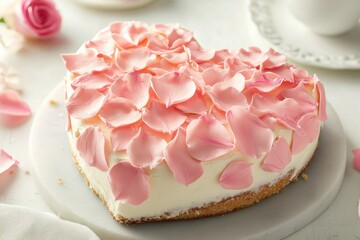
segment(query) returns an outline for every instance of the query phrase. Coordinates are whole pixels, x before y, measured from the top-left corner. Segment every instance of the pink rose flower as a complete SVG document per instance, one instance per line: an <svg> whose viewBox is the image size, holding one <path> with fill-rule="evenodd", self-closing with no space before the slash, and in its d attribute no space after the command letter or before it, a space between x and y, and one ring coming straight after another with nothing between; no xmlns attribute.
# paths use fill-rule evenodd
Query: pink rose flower
<svg viewBox="0 0 360 240"><path fill-rule="evenodd" d="M59 32L61 27L61 17L53 1L51 0L18 0L9 5L3 11L3 17L5 21L9 26L22 34L27 37L34 38L47 38L52 36Z"/></svg>

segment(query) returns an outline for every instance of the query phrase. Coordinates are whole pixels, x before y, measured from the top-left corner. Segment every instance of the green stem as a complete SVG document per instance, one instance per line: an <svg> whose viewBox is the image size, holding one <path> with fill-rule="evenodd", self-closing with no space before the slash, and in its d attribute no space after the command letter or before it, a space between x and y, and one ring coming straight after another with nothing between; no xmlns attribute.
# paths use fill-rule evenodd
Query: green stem
<svg viewBox="0 0 360 240"><path fill-rule="evenodd" d="M0 18L0 23L5 23L5 19L4 18Z"/></svg>

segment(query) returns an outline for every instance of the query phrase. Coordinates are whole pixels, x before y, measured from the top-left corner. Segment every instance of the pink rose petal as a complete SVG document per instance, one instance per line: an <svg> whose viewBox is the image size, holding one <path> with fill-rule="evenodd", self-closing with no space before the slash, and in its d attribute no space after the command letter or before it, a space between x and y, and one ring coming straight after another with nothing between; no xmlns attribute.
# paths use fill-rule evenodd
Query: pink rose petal
<svg viewBox="0 0 360 240"><path fill-rule="evenodd" d="M354 149L352 152L354 156L353 161L353 165L356 170L360 172L360 149L358 148L359 149Z"/></svg>
<svg viewBox="0 0 360 240"><path fill-rule="evenodd" d="M119 127L129 125L134 123L140 120L141 118L141 114L136 109L132 102L126 99L120 98L114 98L114 99L107 101L102 107L99 112L99 116L108 126L113 127Z"/></svg>
<svg viewBox="0 0 360 240"><path fill-rule="evenodd" d="M278 52L277 53L274 49L270 48L267 52L268 59L266 59L263 63L263 68L266 69L273 69L278 68L286 64L286 57Z"/></svg>
<svg viewBox="0 0 360 240"><path fill-rule="evenodd" d="M195 41L192 41L187 44L187 48L189 48L191 55L191 59L196 62L199 63L205 62L211 60L215 55L215 51L213 50L202 49L199 44Z"/></svg>
<svg viewBox="0 0 360 240"><path fill-rule="evenodd" d="M323 85L318 79L316 75L315 75L314 79L315 83L315 87L316 87L318 93L319 111L319 118L321 121L325 121L327 119L326 106L326 99L325 90Z"/></svg>
<svg viewBox="0 0 360 240"><path fill-rule="evenodd" d="M206 85L212 86L219 82L222 82L225 77L227 76L228 72L228 70L223 69L219 67L212 67L207 69L202 72L202 77Z"/></svg>
<svg viewBox="0 0 360 240"><path fill-rule="evenodd" d="M293 135L292 149L292 153L295 154L299 153L304 150L307 145L312 142L318 137L320 129L320 125L321 125L320 121L315 113L309 113L301 117L302 118L298 121L298 125L301 127L295 131Z"/></svg>
<svg viewBox="0 0 360 240"><path fill-rule="evenodd" d="M96 115L102 107L106 99L106 96L94 89L90 89L79 87L75 91L68 100L66 107L71 116L78 119L83 119L90 118Z"/></svg>
<svg viewBox="0 0 360 240"><path fill-rule="evenodd" d="M195 93L191 98L184 102L174 105L175 108L183 112L183 113L198 114L202 114L207 110L203 97L199 94Z"/></svg>
<svg viewBox="0 0 360 240"><path fill-rule="evenodd" d="M110 25L110 30L112 34L112 37L115 42L119 48L124 49L137 46L146 36L149 30L147 26L144 24L140 22L118 22Z"/></svg>
<svg viewBox="0 0 360 240"><path fill-rule="evenodd" d="M143 121L151 128L156 131L164 133L171 133L174 131L184 123L187 117L179 111L172 107L167 108L161 103L153 100L150 104L149 108L145 110L142 116Z"/></svg>
<svg viewBox="0 0 360 240"><path fill-rule="evenodd" d="M87 73L89 74L84 74L80 75L73 79L71 83L73 87L77 88L78 87L82 87L90 89L101 89L107 87L111 85L111 82L109 78L105 75L101 73Z"/></svg>
<svg viewBox="0 0 360 240"><path fill-rule="evenodd" d="M80 52L73 54L63 54L62 57L65 63L67 70L71 72L71 73L80 74L90 73L97 72L101 72L111 67L107 64L107 62L106 64L102 58L97 57L98 54L97 51L91 48L83 48Z"/></svg>
<svg viewBox="0 0 360 240"><path fill-rule="evenodd" d="M20 164L19 163L18 161L14 159L6 152L2 149L0 147L0 174L1 174L5 172L13 166L16 165Z"/></svg>
<svg viewBox="0 0 360 240"><path fill-rule="evenodd" d="M255 158L258 158L270 151L274 138L272 130L266 127L264 123L260 120L258 116L252 113L248 110L241 106L234 106L228 110L226 114L226 117L232 132L236 140L236 146L243 152Z"/></svg>
<svg viewBox="0 0 360 240"><path fill-rule="evenodd" d="M192 121L188 126L186 132L186 141L190 155L195 158L201 161L208 161L225 154L229 152L233 149L234 145L233 141L229 135L225 127L217 119L207 114L205 114L200 117Z"/></svg>
<svg viewBox="0 0 360 240"><path fill-rule="evenodd" d="M108 174L108 179L115 199L127 204L135 205L139 205L148 199L150 190L150 183L148 175L144 171L143 169L132 166L129 162L119 162L111 168Z"/></svg>
<svg viewBox="0 0 360 240"><path fill-rule="evenodd" d="M165 103L166 107L168 107L174 104L183 102L191 98L194 94L196 90L196 86L189 75L183 72L170 72L159 77L152 79L152 83L154 91L161 101Z"/></svg>
<svg viewBox="0 0 360 240"><path fill-rule="evenodd" d="M164 159L163 152L166 146L167 146L167 142L162 138L147 132L141 127L138 133L130 142L127 149L127 153L133 165L141 168L148 167L153 168L157 165Z"/></svg>
<svg viewBox="0 0 360 240"><path fill-rule="evenodd" d="M310 93L301 82L297 87L289 89L284 90L282 95L286 98L291 98L297 101L299 105L300 107L301 105L301 111L303 114L309 112L315 111L317 107L317 103Z"/></svg>
<svg viewBox="0 0 360 240"><path fill-rule="evenodd" d="M248 64L252 67L257 67L263 64L268 58L268 57L266 54L262 53L260 49L255 47L250 47L249 50L241 49L240 49L236 52L234 52L234 55L239 57L242 61Z"/></svg>
<svg viewBox="0 0 360 240"><path fill-rule="evenodd" d="M114 82L111 87L111 91L115 96L125 98L129 100L139 109L143 108L147 103L149 99L149 93L150 83L152 76L149 74L142 73L135 71L130 72L122 78L119 79Z"/></svg>
<svg viewBox="0 0 360 240"><path fill-rule="evenodd" d="M264 160L261 166L264 171L273 172L280 172L290 163L291 157L291 153L290 148L288 144L284 138L281 137L274 142L270 151Z"/></svg>
<svg viewBox="0 0 360 240"><path fill-rule="evenodd" d="M110 138L111 144L113 151L121 151L127 149L129 143L135 136L138 132L138 129L133 126L124 126L126 127L122 127L114 128L111 132Z"/></svg>
<svg viewBox="0 0 360 240"><path fill-rule="evenodd" d="M23 123L29 119L31 115L31 110L28 105L24 102L23 101L20 96L16 91L12 90L6 90L2 92L0 92L0 124L9 127L14 127L19 125Z"/></svg>
<svg viewBox="0 0 360 240"><path fill-rule="evenodd" d="M187 150L186 139L185 135L186 133L184 129L180 128L177 133L174 139L169 142L164 153L166 163L167 163L170 169L173 173L176 180L180 183L186 186L194 182L203 175L203 169L200 162L195 159L189 154Z"/></svg>
<svg viewBox="0 0 360 240"><path fill-rule="evenodd" d="M97 56L100 57L112 57L115 51L115 44L113 41L109 41L111 38L112 33L111 33L109 29L104 29L106 30L102 31L95 36L94 39L86 43L85 46L88 48L92 48L97 52Z"/></svg>
<svg viewBox="0 0 360 240"><path fill-rule="evenodd" d="M108 171L108 165L105 152L105 138L102 132L99 127L89 127L81 134L77 140L76 146L82 159L90 166L95 167L102 171Z"/></svg>
<svg viewBox="0 0 360 240"><path fill-rule="evenodd" d="M222 186L227 189L243 189L251 186L251 185L253 181L252 171L252 167L251 169L252 164L246 161L240 160L235 160L237 161L233 161L226 166L220 177L219 181Z"/></svg>
<svg viewBox="0 0 360 240"><path fill-rule="evenodd" d="M156 55L151 53L147 48L137 48L133 49L125 50L119 51L121 50L116 50L116 63L120 70L124 72L129 72L135 70L141 70L145 68L150 65L150 63L156 59Z"/></svg>

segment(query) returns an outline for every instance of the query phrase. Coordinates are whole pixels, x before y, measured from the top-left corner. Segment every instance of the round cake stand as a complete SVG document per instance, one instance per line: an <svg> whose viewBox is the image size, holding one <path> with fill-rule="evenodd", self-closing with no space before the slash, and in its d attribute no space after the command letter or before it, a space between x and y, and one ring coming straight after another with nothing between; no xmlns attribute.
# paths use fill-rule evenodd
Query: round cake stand
<svg viewBox="0 0 360 240"><path fill-rule="evenodd" d="M323 127L320 138L320 144L307 171L309 177L307 181L300 180L291 184L280 193L255 205L224 216L188 221L153 223L128 226L119 224L113 219L104 205L91 191L73 163L67 139L66 128L66 116L63 98L64 94L64 85L60 83L50 94L40 108L34 120L30 138L30 149L32 160L33 172L43 196L51 208L63 218L86 225L94 231L103 239L235 239L279 239L289 235L309 223L324 211L331 203L335 197L341 185L344 174L346 159L346 141L340 122L332 107L328 105L328 119Z"/></svg>

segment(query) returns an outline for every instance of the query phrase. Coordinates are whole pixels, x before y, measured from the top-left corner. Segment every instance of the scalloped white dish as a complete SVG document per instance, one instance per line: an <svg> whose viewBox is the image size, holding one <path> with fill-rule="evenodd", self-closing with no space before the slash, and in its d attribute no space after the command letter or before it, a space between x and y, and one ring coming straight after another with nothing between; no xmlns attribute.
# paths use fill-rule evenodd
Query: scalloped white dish
<svg viewBox="0 0 360 240"><path fill-rule="evenodd" d="M304 64L333 69L360 69L360 25L353 30L345 34L337 36L324 36L315 34L308 29L292 15L287 6L285 0L250 0L249 9L251 17L257 28L261 36L265 39L277 50L293 60Z"/></svg>
<svg viewBox="0 0 360 240"><path fill-rule="evenodd" d="M30 136L30 152L34 175L42 195L52 209L63 218L86 225L99 235L100 239L205 239L209 240L216 239L243 239L247 240L264 239L280 239L289 235L298 230L310 222L323 212L332 202L339 190L343 179L346 163L346 143L344 133L338 117L330 105L328 105L328 120L324 125L320 137L319 146L307 171L308 180L290 184L280 193L255 205L224 216L188 221L152 223L128 226L120 224L113 220L107 209L102 203L92 192L78 171L72 160L65 127L66 117L63 99L64 93L64 84L60 83L44 101L35 117ZM50 104L50 100L55 100L57 105Z"/></svg>

